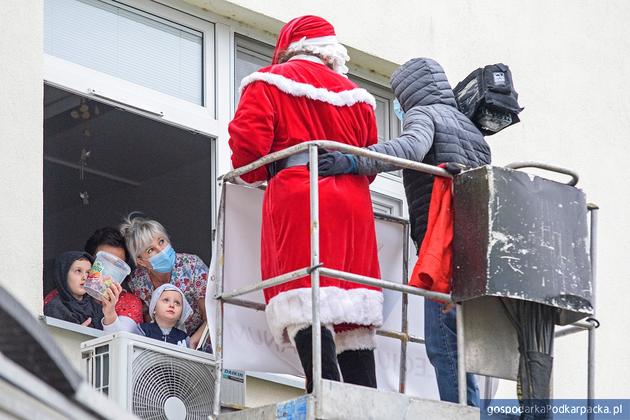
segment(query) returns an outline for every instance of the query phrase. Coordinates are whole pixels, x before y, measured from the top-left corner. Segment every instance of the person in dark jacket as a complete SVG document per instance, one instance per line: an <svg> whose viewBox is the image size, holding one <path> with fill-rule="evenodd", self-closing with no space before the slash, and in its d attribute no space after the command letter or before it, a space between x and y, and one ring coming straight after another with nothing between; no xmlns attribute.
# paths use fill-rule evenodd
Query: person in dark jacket
<svg viewBox="0 0 630 420"><path fill-rule="evenodd" d="M453 162L470 168L489 164L491 160L490 148L479 131L468 118L458 110L456 100L442 67L434 60L426 58L415 58L405 63L393 73L390 82L397 100L400 104L403 124L403 132L397 139L370 146L365 149L431 165ZM425 329L426 349L430 361L435 368L441 400L458 402L457 351L455 313L441 303L425 299ZM412 238L418 250L426 233L429 207L433 185L433 175L403 169L403 182L409 208ZM321 154L318 167L320 176L328 176L351 173L369 175L396 170L396 166L383 162L339 152ZM479 391L473 375L467 374L467 399L469 405L479 406Z"/></svg>
<svg viewBox="0 0 630 420"><path fill-rule="evenodd" d="M54 283L58 293L44 305L44 315L86 326L101 329L101 320L103 316L101 307L91 296L87 295L83 286L86 280L93 261L92 256L86 252L76 251L69 251L60 255L55 259L54 270Z"/></svg>

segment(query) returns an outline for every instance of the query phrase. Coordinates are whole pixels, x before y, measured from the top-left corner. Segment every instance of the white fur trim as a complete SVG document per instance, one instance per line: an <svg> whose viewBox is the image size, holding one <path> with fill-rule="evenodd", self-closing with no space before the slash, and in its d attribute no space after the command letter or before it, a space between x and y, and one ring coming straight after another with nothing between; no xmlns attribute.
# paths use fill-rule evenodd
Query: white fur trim
<svg viewBox="0 0 630 420"><path fill-rule="evenodd" d="M301 39L290 44L287 48L287 50L292 50L299 49L304 46L316 45L319 46L339 43L337 37L333 35L329 35L331 36L326 36L311 38L302 37Z"/></svg>
<svg viewBox="0 0 630 420"><path fill-rule="evenodd" d="M354 329L336 333L335 339L336 349L336 353L339 354L347 350L371 350L376 348L375 333L375 328L357 328Z"/></svg>
<svg viewBox="0 0 630 420"><path fill-rule="evenodd" d="M328 103L335 106L351 106L357 103L362 102L371 105L375 110L376 106L375 98L366 90L362 88L357 88L339 92L330 91L324 88L318 88L312 85L295 81L278 74L259 72L255 72L243 78L239 89L242 91L248 85L256 81L261 81L273 85L283 92L293 96L304 97Z"/></svg>
<svg viewBox="0 0 630 420"><path fill-rule="evenodd" d="M325 325L332 324L351 323L366 326L380 327L383 322L383 295L381 291L362 288L348 290L335 287L321 287L320 292L320 322ZM282 344L288 342L285 331L288 326L296 324L311 324L312 317L311 288L300 288L283 292L272 298L266 306L266 316L268 325L277 343Z"/></svg>

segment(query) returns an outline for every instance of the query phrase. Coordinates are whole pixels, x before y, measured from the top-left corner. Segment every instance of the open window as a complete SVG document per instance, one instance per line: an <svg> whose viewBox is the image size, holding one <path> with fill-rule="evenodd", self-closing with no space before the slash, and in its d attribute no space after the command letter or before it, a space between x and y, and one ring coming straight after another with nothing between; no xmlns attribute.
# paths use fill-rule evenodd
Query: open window
<svg viewBox="0 0 630 420"><path fill-rule="evenodd" d="M159 221L166 227L177 251L197 254L209 265L211 246L214 145L213 138L151 119L144 116L45 84L44 93L44 256L46 269L57 255L65 251L83 249L86 240L96 228L118 225L123 217L132 211L143 211L146 216ZM44 294L51 289L50 278L46 278Z"/></svg>

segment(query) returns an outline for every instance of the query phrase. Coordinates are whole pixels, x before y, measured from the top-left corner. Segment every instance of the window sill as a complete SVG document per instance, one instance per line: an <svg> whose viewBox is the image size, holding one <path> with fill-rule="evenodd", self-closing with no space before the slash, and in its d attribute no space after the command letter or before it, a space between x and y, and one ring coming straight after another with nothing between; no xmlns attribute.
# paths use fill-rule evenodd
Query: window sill
<svg viewBox="0 0 630 420"><path fill-rule="evenodd" d="M46 326L74 332L82 335L94 338L104 336L105 332L100 330L65 321L51 317L45 316L40 316L40 319Z"/></svg>

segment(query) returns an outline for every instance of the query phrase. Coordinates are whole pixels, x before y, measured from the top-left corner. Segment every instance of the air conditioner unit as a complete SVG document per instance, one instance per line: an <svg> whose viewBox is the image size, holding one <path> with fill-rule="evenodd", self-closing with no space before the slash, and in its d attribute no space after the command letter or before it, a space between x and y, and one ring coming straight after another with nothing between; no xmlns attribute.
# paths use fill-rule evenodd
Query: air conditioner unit
<svg viewBox="0 0 630 420"><path fill-rule="evenodd" d="M162 342L157 340L125 332L119 332L88 341L81 344L82 357L85 361L86 379L97 389L116 401L124 408L141 418L164 419L206 419L212 414L215 391L216 366L213 355Z"/></svg>

